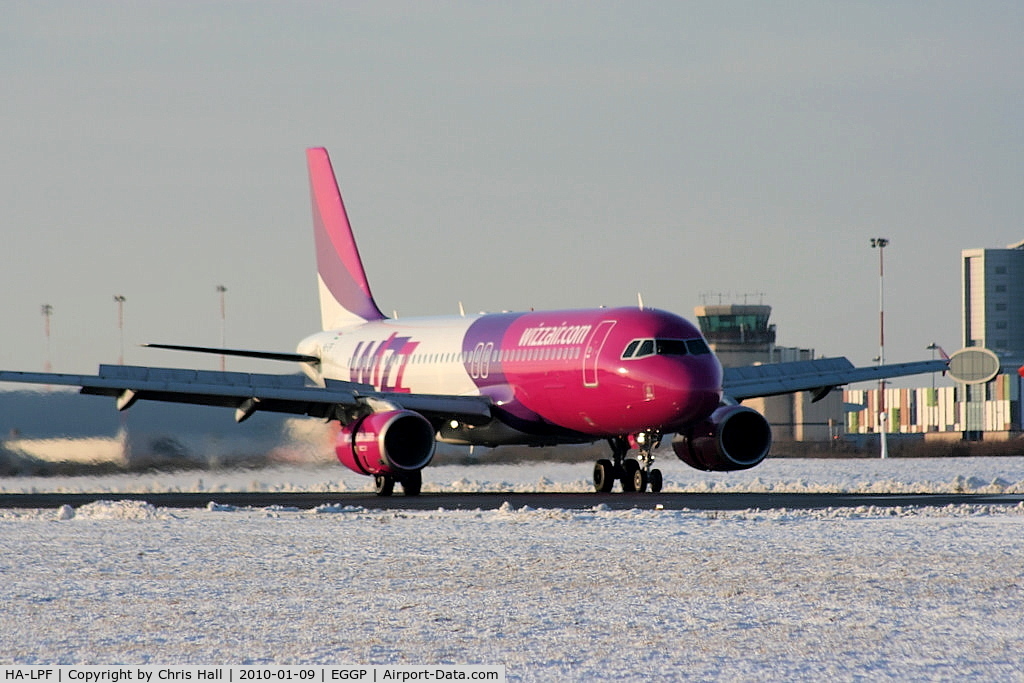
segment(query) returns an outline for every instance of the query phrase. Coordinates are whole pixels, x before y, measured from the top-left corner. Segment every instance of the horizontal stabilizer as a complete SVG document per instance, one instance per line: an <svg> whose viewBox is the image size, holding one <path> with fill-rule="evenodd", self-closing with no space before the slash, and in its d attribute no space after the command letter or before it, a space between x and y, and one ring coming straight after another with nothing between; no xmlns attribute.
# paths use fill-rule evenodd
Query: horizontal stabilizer
<svg viewBox="0 0 1024 683"><path fill-rule="evenodd" d="M145 347L161 349L234 356L271 360L311 363L320 363L319 357L302 354L283 352L273 352L236 349L225 349L209 347L148 343L141 346Z"/></svg>

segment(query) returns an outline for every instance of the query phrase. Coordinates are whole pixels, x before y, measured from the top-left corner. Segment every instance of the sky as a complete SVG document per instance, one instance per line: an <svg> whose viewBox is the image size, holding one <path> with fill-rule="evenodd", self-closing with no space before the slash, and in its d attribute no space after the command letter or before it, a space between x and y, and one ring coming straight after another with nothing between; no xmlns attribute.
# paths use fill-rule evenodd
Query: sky
<svg viewBox="0 0 1024 683"><path fill-rule="evenodd" d="M635 305L640 292L645 304L689 317L702 302L771 304L779 342L869 365L878 354L879 254L868 240L885 236L886 360L896 362L930 358L929 343L960 348L960 251L969 248L1000 248L1024 238L1024 6L1017 2L430 2L7 2L0 27L0 194L1 369L91 372L121 354L116 295L125 296L123 336L128 363L215 369L220 359L137 347L150 341L286 351L320 326L304 148L328 147L379 306L405 316L484 311ZM279 363L228 359L228 370L291 371ZM53 306L48 345L41 305ZM226 286L223 327L217 285Z"/></svg>

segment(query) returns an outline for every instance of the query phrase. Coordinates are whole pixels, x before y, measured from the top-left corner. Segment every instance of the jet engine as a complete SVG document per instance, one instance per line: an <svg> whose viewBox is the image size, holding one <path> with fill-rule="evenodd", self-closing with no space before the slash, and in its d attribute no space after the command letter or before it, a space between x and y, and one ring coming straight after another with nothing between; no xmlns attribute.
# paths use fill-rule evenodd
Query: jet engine
<svg viewBox="0 0 1024 683"><path fill-rule="evenodd" d="M747 407L734 405L720 407L706 420L677 435L672 442L673 449L680 460L697 469L708 471L730 471L747 469L756 466L767 456L771 443L771 431L769 423L760 413Z"/></svg>
<svg viewBox="0 0 1024 683"><path fill-rule="evenodd" d="M417 471L430 464L435 448L435 431L431 424L419 413L406 410L393 410L369 414L344 426L339 434L336 449L339 461L348 468L359 473L370 475L382 474L399 475Z"/></svg>

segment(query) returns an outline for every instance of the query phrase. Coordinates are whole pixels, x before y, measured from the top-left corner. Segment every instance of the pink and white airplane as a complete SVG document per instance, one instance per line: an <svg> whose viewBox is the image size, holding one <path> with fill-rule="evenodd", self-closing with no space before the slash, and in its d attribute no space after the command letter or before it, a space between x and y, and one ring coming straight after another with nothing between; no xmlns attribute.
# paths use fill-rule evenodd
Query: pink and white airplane
<svg viewBox="0 0 1024 683"><path fill-rule="evenodd" d="M845 357L724 370L695 325L674 314L649 308L592 309L391 319L382 314L372 295L326 149L307 149L323 330L300 341L296 354L160 344L155 347L299 362L306 376L221 372L112 365L101 365L97 375L0 372L0 380L80 386L82 393L114 396L119 411L142 399L233 407L240 422L259 410L315 416L342 424L335 451L343 466L375 478L376 493L390 496L397 481L408 496L420 493L423 469L432 461L436 442L493 447L508 444L551 445L608 441L611 457L596 461L593 478L596 491L609 493L618 480L623 491L661 491L662 473L653 466L654 450L669 433L674 454L694 468L716 471L741 470L757 465L769 454L772 430L763 416L738 402L749 398L809 390L819 399L835 387L852 382L945 370L945 360L856 368Z"/></svg>

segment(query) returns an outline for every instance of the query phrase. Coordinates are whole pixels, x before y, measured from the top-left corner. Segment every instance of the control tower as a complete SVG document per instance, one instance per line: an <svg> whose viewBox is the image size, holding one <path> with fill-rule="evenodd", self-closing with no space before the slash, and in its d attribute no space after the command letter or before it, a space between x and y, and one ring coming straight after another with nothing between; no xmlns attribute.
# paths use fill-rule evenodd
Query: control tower
<svg viewBox="0 0 1024 683"><path fill-rule="evenodd" d="M775 325L768 323L772 308L767 305L752 305L720 304L695 307L695 313L702 333L713 349L725 365L732 366L771 362L772 352L775 346L776 332Z"/></svg>
<svg viewBox="0 0 1024 683"><path fill-rule="evenodd" d="M794 347L780 347L776 345L776 326L769 323L771 305L719 304L696 306L695 314L702 333L724 367L739 367L751 365L814 359L814 350ZM777 441L828 441L836 435L835 425L842 425L842 392L834 392L819 403L813 403L807 391L796 394L749 399L743 403L762 413L772 424Z"/></svg>

